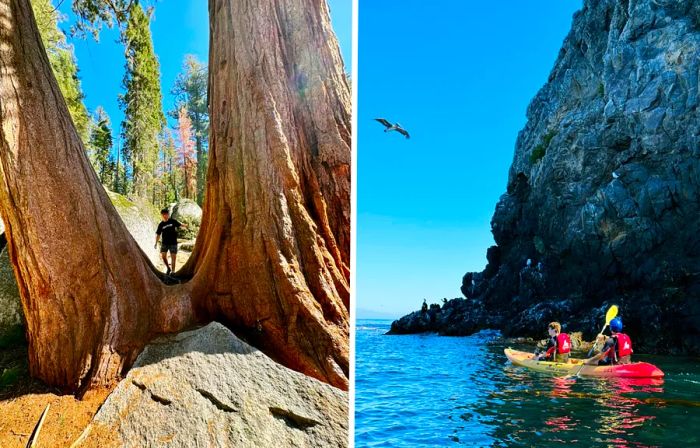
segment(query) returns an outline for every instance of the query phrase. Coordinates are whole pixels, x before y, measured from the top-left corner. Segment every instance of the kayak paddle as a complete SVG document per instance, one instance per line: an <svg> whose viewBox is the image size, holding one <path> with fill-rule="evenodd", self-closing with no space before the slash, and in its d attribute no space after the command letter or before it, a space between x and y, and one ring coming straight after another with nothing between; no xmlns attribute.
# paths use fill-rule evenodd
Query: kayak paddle
<svg viewBox="0 0 700 448"><path fill-rule="evenodd" d="M596 338L593 346L589 352L589 357L591 352L593 352L597 348L598 340L603 334L605 330L609 325L612 320L617 316L618 310L618 305L612 305L608 310L605 317L605 324L599 333ZM584 361L579 368L575 374L567 376L567 378L578 377L582 369L586 365Z"/></svg>

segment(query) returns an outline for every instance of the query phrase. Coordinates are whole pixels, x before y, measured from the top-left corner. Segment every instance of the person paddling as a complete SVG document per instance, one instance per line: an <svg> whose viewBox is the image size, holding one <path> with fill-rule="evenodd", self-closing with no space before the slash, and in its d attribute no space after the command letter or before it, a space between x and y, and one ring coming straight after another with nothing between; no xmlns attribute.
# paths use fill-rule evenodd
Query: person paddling
<svg viewBox="0 0 700 448"><path fill-rule="evenodd" d="M155 247L156 249L162 234L162 240L160 252L163 261L166 267L166 275L168 275L175 270L177 253L178 249L177 242L177 228L182 227L187 229L187 226L170 217L169 210L165 208L161 210L162 221L159 224L156 231L156 237ZM172 265L168 265L167 254L170 251L171 257Z"/></svg>
<svg viewBox="0 0 700 448"><path fill-rule="evenodd" d="M548 327L548 333L550 337L547 344L546 352L540 354L536 353L533 359L551 361L562 363L568 363L571 349L571 341L569 335L561 332L561 324L558 322L551 322Z"/></svg>
<svg viewBox="0 0 700 448"><path fill-rule="evenodd" d="M610 323L610 328L612 333L611 337L607 338L600 353L586 360L584 364L593 365L604 365L627 364L631 364L632 344L630 337L622 332L623 324L621 317L616 317Z"/></svg>

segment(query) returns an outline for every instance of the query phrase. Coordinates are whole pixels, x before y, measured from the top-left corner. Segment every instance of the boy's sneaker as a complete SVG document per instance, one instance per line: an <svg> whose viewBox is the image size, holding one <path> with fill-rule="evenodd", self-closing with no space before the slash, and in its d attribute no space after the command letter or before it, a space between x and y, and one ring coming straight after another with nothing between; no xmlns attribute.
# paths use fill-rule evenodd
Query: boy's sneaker
<svg viewBox="0 0 700 448"><path fill-rule="evenodd" d="M171 273L171 269L168 267L166 271L166 275L170 275Z"/></svg>

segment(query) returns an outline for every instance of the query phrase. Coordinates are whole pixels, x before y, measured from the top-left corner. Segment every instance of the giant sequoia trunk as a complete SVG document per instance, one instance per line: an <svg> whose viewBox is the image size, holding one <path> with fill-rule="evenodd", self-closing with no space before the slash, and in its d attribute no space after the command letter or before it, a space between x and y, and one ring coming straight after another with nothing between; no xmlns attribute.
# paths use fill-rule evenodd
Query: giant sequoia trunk
<svg viewBox="0 0 700 448"><path fill-rule="evenodd" d="M200 237L184 272L191 280L183 285L165 286L125 228L91 168L54 79L33 18L29 0L0 0L0 211L7 227L8 243L27 321L31 372L48 383L73 389L110 382L119 376L154 334L177 330L214 319L223 321L283 364L342 388L347 388L348 358L350 135L349 91L324 0L210 0L210 99L211 135L207 193Z"/></svg>

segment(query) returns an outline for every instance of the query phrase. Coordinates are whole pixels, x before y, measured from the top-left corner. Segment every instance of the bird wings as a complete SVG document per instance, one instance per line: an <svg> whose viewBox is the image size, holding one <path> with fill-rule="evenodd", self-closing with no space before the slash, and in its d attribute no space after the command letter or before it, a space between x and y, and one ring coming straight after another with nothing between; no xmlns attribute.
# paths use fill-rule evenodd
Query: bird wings
<svg viewBox="0 0 700 448"><path fill-rule="evenodd" d="M393 126L389 121L383 118L375 118L375 120L379 122L386 127L389 128Z"/></svg>
<svg viewBox="0 0 700 448"><path fill-rule="evenodd" d="M410 138L410 136L408 132L404 129L400 127L397 127L395 130L403 135L408 139Z"/></svg>
<svg viewBox="0 0 700 448"><path fill-rule="evenodd" d="M399 123L394 124L383 118L376 118L374 119L386 127L385 132L390 131L396 131L400 133L406 137L407 139L411 138L408 132L404 129L403 129Z"/></svg>

